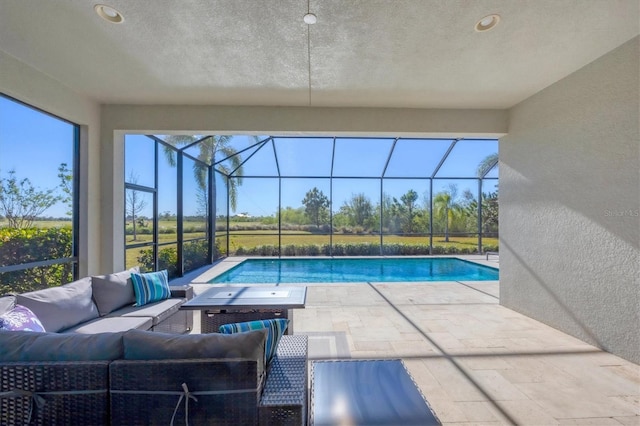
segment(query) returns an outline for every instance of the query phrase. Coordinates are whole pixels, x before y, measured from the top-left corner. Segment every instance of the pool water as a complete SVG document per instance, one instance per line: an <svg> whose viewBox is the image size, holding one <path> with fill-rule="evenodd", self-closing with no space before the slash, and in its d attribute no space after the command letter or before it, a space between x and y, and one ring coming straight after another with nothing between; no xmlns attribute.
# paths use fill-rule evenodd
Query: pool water
<svg viewBox="0 0 640 426"><path fill-rule="evenodd" d="M499 274L497 269L454 258L347 258L333 259L249 259L213 279L209 283L309 283L364 282L407 282L430 281L475 281L498 280Z"/></svg>

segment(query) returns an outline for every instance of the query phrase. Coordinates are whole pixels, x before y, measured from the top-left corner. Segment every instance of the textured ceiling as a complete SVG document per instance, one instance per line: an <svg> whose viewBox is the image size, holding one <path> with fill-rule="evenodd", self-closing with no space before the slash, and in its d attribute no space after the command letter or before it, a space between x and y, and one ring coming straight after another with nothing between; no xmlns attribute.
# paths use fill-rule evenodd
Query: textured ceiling
<svg viewBox="0 0 640 426"><path fill-rule="evenodd" d="M116 26L100 19L93 9L95 3L87 0L0 0L0 49L78 92L104 103L384 107L444 108L508 108L578 69L640 33L639 0L309 0L245 0L103 0L124 14L125 22ZM499 13L503 19L493 31L476 33L473 25L489 13ZM319 17L317 24L308 27L302 19L308 8Z"/></svg>

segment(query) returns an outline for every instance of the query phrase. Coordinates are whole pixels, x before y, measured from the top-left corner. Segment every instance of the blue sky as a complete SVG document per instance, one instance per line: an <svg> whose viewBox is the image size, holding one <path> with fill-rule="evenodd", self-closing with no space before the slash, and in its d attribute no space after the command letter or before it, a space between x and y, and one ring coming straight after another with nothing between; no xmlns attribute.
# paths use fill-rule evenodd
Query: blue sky
<svg viewBox="0 0 640 426"><path fill-rule="evenodd" d="M33 186L42 191L59 187L58 168L61 163L66 163L71 170L73 159L73 142L74 129L73 125L17 103L7 98L0 96L0 177L5 178L10 170L15 170L17 180L28 178ZM67 217L66 212L70 209L61 202L44 212L44 216Z"/></svg>
<svg viewBox="0 0 640 426"><path fill-rule="evenodd" d="M59 187L58 168L61 163L72 164L73 125L0 96L0 176L6 177L9 170L15 170L18 179L28 178L39 191ZM380 195L380 179L348 179L354 176L379 177L386 166L386 176L405 178L419 176L430 176L450 145L451 140L432 140L402 139L397 142L392 159L386 163L394 139L339 138L336 143L333 170L333 184L334 212L354 194L365 193L376 205ZM333 144L331 138L277 138L275 145L281 176L328 176L332 169ZM437 177L474 177L477 165L484 158L498 149L497 140L464 140L459 141L438 173ZM278 179L272 178L255 179L246 177L239 189L237 213L246 212L253 216L267 216L276 214L278 202ZM125 146L125 179L134 174L139 185L153 186L153 143L145 135L127 135ZM329 178L283 178L282 183L282 206L298 208L307 191L316 186L328 196L330 192ZM245 176L278 177L273 145L269 143L260 149L254 148L243 153ZM159 172L159 212L176 213L176 169L169 166L160 151ZM412 188L420 195L419 203L423 203L429 196L429 181L414 179L385 179L383 192L398 198ZM185 215L197 214L196 191L191 160L186 160L184 176L185 188ZM436 179L433 184L434 194L456 183L460 197L467 188L477 194L477 181L473 179L464 180ZM246 136L235 136L232 143L239 150L255 144L257 138ZM44 216L65 217L68 208L60 202L45 212ZM224 197L219 197L217 214L226 214ZM151 197L142 215L152 216ZM489 191L495 188L496 181L486 181L484 190ZM217 179L218 184L223 188L222 179ZM196 155L197 147L189 151ZM257 140L266 140L263 135ZM495 171L490 176L497 177Z"/></svg>
<svg viewBox="0 0 640 426"><path fill-rule="evenodd" d="M247 213L252 216L270 216L276 213L278 205L278 167L282 176L282 206L298 208L307 191L317 186L328 197L331 191L329 178L317 178L330 175L332 170L333 143L331 138L276 138L274 147L271 143L245 151L241 157L247 161L243 166L243 184L239 187L236 213ZM393 139L366 139L342 138L337 140L333 165L333 210L338 211L341 205L354 194L364 193L376 204L380 196L380 176L385 167L393 143ZM383 192L399 199L411 188L420 195L419 203L427 202L429 194L429 180L408 178L418 176L430 176L451 144L451 140L416 140L399 140L387 167L385 176L407 179L385 179ZM459 197L467 189L477 194L477 180L473 179L478 163L488 155L497 151L497 140L466 140L458 142L438 172L437 177L470 177L466 180L440 179L433 180L433 194L448 188L452 184L457 185ZM175 211L175 169L168 167L160 152L160 163L159 184L160 188L159 211ZM152 142L143 135L128 135L126 141L126 158L153 158ZM195 214L197 209L194 203L196 190L191 166L185 163L185 214ZM152 169L147 169L144 163L135 160L126 162L126 177L133 171L138 177L138 183L151 185L153 180ZM232 142L238 151L255 144L256 140L247 136L235 136ZM226 214L226 201L224 196L219 196L217 206L217 214ZM497 181L487 181L484 191L493 190ZM217 185L224 189L224 180L218 176ZM354 175L371 179L353 179ZM195 147L191 154L198 155Z"/></svg>

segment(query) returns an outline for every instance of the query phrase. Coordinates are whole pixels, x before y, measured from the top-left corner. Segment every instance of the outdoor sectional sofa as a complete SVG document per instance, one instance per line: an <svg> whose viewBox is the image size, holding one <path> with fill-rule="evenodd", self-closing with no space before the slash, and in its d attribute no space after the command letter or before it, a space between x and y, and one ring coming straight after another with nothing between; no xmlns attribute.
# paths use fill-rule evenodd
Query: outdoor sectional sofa
<svg viewBox="0 0 640 426"><path fill-rule="evenodd" d="M135 330L124 332L90 334L68 333L63 334L20 331L0 331L0 425L39 425L62 424L95 425L175 425L194 424L221 425L304 425L307 417L307 336L282 336L275 357L265 366L266 329L234 334L174 334Z"/></svg>
<svg viewBox="0 0 640 426"><path fill-rule="evenodd" d="M182 297L184 290L172 291L172 297L140 306L134 306L136 299L133 285L130 277L132 272L139 272L138 267L126 271L105 275L88 277L60 286L15 295L15 303L26 307L34 313L47 332L67 333L71 332L87 334L126 331L132 329L159 331L173 333L184 333L191 325L191 312L178 310L186 300Z"/></svg>
<svg viewBox="0 0 640 426"><path fill-rule="evenodd" d="M172 298L134 308L129 270L110 275L89 277L62 286L0 298L0 315L20 305L28 307L39 319L46 331L0 331L0 425L84 424L88 425L185 424L305 424L307 416L307 336L282 336L275 357L267 365L265 353L267 330L260 330L236 334L182 334L190 325L187 311L178 310L185 298Z"/></svg>

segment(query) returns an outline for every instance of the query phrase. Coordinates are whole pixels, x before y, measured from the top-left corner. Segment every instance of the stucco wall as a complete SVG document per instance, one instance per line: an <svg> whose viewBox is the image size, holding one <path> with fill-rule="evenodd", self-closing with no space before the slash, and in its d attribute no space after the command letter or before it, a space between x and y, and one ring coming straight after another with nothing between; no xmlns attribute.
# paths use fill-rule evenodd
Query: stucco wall
<svg viewBox="0 0 640 426"><path fill-rule="evenodd" d="M640 362L640 136L639 128L640 114L640 38L636 38L510 109L509 135L500 140L500 299L502 304L634 362Z"/></svg>
<svg viewBox="0 0 640 426"><path fill-rule="evenodd" d="M81 158L80 177L80 230L79 253L79 271L81 276L99 273L102 269L100 262L101 254L99 188L100 170L99 147L100 109L98 104L79 94L46 75L39 72L1 51L0 52L0 92L33 106L80 125L80 154Z"/></svg>

